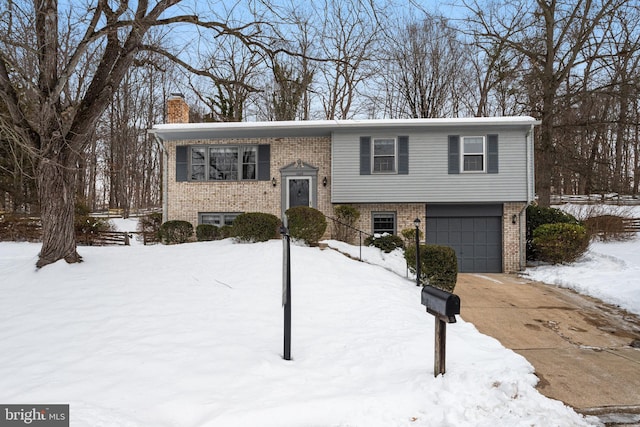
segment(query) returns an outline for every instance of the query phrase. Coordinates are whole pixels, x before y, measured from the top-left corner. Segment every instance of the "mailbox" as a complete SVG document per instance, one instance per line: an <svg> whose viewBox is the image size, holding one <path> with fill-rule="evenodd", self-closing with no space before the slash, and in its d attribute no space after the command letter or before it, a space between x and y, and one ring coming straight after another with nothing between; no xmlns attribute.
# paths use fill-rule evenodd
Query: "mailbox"
<svg viewBox="0 0 640 427"><path fill-rule="evenodd" d="M456 323L455 315L460 313L460 300L458 296L449 292L427 285L423 287L421 295L421 303L426 306L426 311L435 316L448 323Z"/></svg>

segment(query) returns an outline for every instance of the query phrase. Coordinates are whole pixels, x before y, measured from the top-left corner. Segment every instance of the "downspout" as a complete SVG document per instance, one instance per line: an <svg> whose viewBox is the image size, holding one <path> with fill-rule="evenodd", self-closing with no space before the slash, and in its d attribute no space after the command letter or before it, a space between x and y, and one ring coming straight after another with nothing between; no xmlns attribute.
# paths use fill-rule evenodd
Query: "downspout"
<svg viewBox="0 0 640 427"><path fill-rule="evenodd" d="M162 223L166 222L168 219L168 153L165 147L161 138L152 130L148 131L153 134L155 139L159 146L163 154L162 181Z"/></svg>
<svg viewBox="0 0 640 427"><path fill-rule="evenodd" d="M534 161L533 143L534 125L533 123L526 135L526 190L527 198L525 206L519 211L519 222L520 228L519 232L520 248L520 270L524 270L526 266L526 209L535 200Z"/></svg>

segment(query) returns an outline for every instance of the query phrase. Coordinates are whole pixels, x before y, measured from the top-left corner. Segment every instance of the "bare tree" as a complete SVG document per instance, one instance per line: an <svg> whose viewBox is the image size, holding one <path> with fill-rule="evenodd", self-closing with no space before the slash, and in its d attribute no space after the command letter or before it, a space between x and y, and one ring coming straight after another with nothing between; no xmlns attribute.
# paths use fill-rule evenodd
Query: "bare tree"
<svg viewBox="0 0 640 427"><path fill-rule="evenodd" d="M377 11L373 3L344 0L325 0L324 4L325 19L320 42L324 58L333 58L320 66L320 74L323 79L323 86L326 90L319 91L324 113L325 119L349 119L353 114L354 107L357 109L358 91L368 79L374 75L375 69L373 62L375 55L375 47L379 42L381 32L375 30Z"/></svg>
<svg viewBox="0 0 640 427"><path fill-rule="evenodd" d="M495 3L483 4L476 2L468 4L471 23L476 26L477 35L482 39L497 41L527 59L529 76L532 80L530 88L536 89L538 93L532 93L533 97L541 100L538 111L531 111L542 120L541 130L536 145L536 174L538 203L543 206L549 206L552 186L553 171L556 158L554 139L554 129L560 88L578 64L584 61L583 51L603 19L614 12L624 2L620 0L578 0L574 1L538 0L532 2L524 1L511 2L507 5Z"/></svg>
<svg viewBox="0 0 640 427"><path fill-rule="evenodd" d="M163 54L191 70L190 64L159 46L147 44L147 35L152 28L170 29L174 25L193 25L217 35L230 34L255 49L268 48L261 40L260 27L254 23L232 26L220 21L202 19L196 14L184 14L179 0L161 0L151 3L147 0L110 2L99 0L87 3L84 10L77 4L63 5L54 0L44 0L29 4L3 0L0 7L3 12L0 24L0 99L6 105L12 128L21 134L28 147L38 158L37 179L43 230L43 242L37 266L42 267L61 259L71 262L82 261L76 250L73 222L78 168L97 122L110 103L115 92L141 52L148 50ZM76 70L90 53L96 58L89 74L77 75Z"/></svg>
<svg viewBox="0 0 640 427"><path fill-rule="evenodd" d="M395 94L401 98L405 106L405 115L415 118L454 116L459 114L459 94L462 86L455 83L464 79L467 61L463 43L458 37L458 32L451 28L444 17L426 15L421 22L414 22L398 27L394 35L387 41L386 54L391 60L392 69L390 77Z"/></svg>

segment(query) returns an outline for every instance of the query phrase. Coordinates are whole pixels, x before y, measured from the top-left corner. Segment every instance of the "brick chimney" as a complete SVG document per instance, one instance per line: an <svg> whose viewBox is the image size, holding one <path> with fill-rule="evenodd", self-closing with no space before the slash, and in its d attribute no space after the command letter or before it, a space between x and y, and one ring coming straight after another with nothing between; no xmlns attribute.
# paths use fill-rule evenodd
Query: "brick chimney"
<svg viewBox="0 0 640 427"><path fill-rule="evenodd" d="M172 93L167 101L167 123L172 124L185 123L189 123L189 107L184 98L183 93Z"/></svg>

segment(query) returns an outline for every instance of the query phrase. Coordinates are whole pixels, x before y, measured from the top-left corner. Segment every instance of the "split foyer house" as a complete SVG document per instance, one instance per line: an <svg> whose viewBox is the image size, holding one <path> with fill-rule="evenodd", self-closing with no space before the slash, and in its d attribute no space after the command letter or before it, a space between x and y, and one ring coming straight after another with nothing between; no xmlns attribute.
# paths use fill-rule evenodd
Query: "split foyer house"
<svg viewBox="0 0 640 427"><path fill-rule="evenodd" d="M539 123L530 117L443 119L371 120L214 123L188 123L188 107L182 96L172 96L168 102L168 123L154 126L151 131L162 145L164 153L163 190L163 220L186 220L195 225L205 223L219 225L230 224L237 215L244 212L267 212L282 218L287 208L300 205L311 206L332 217L334 205L350 204L362 213L357 228L369 233L399 233L419 218L428 243L451 246L456 250L460 272L508 272L522 270L525 262L525 208L534 199L533 128Z"/></svg>

